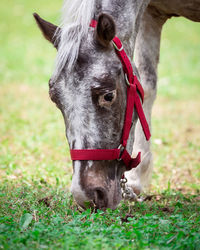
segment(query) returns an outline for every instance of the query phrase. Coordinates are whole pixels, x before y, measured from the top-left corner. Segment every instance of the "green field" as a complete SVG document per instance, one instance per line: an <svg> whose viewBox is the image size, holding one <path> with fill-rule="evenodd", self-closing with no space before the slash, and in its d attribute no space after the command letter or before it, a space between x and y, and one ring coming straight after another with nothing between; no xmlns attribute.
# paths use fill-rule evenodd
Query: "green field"
<svg viewBox="0 0 200 250"><path fill-rule="evenodd" d="M89 249L200 249L200 111L200 24L191 22L181 18L175 18L169 21L165 27L162 35L161 54L159 69L158 95L153 111L153 130L152 147L154 154L154 172L150 192L151 196L141 204L129 204L122 202L116 211L99 212L95 214L88 210L82 213L77 210L69 191L72 175L72 168L65 133L63 118L48 96L48 80L51 75L56 52L53 47L43 39L32 17L32 13L36 11L43 17L58 24L62 0L54 1L2 0L0 4L0 115L0 249L72 249L76 248Z"/></svg>

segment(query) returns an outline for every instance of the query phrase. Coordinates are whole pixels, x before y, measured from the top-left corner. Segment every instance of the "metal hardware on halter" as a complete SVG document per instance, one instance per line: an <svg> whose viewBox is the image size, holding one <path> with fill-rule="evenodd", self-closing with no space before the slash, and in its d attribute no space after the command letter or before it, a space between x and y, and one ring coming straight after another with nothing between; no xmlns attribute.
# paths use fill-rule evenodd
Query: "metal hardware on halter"
<svg viewBox="0 0 200 250"><path fill-rule="evenodd" d="M121 157L123 152L125 148L121 143L118 148L120 150L119 159L116 160L121 161Z"/></svg>
<svg viewBox="0 0 200 250"><path fill-rule="evenodd" d="M122 198L125 200L127 200L133 202L140 202L144 201L144 198L138 198L138 197L134 192L131 187L130 188L127 184L127 179L126 177L122 177L122 179L120 181L120 185L122 194Z"/></svg>
<svg viewBox="0 0 200 250"><path fill-rule="evenodd" d="M123 192L122 193L125 191L125 184L127 183L127 179L128 178L124 177L120 180L120 186Z"/></svg>
<svg viewBox="0 0 200 250"><path fill-rule="evenodd" d="M123 46L122 44L122 47L119 49L115 43L114 42L113 40L112 43L115 49L120 52L124 49Z"/></svg>
<svg viewBox="0 0 200 250"><path fill-rule="evenodd" d="M130 86L130 82L129 82L127 74L125 72L125 80L127 85Z"/></svg>

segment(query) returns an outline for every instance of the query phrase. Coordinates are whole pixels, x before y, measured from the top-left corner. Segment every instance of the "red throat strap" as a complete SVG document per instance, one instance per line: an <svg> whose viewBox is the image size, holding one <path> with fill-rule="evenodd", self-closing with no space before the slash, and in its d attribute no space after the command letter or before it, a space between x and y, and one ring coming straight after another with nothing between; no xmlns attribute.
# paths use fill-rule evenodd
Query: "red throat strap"
<svg viewBox="0 0 200 250"><path fill-rule="evenodd" d="M122 64L125 75L125 80L127 84L127 103L124 124L121 142L120 146L116 149L79 149L71 150L71 159L74 160L122 160L125 166L127 171L138 166L141 161L141 153L138 153L137 158L132 158L126 149L127 143L132 125L133 116L134 108L135 108L142 126L146 139L149 140L151 136L148 124L145 117L140 99L140 96L143 103L144 99L144 92L142 87L136 76L133 74L133 70L132 65L127 55L119 38L115 37L113 40L113 45L118 56ZM91 27L95 28L97 24L97 20L92 20L90 26Z"/></svg>

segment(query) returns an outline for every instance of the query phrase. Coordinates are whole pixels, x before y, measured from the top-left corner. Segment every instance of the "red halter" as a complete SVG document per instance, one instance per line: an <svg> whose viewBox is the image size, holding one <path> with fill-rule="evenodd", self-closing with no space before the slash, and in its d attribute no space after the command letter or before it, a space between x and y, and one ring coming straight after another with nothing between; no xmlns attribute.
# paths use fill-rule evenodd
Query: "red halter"
<svg viewBox="0 0 200 250"><path fill-rule="evenodd" d="M141 123L146 139L149 140L151 136L148 124L145 117L139 95L138 96L138 91L143 103L144 97L144 92L142 87L136 76L133 73L133 69L130 61L127 55L119 38L115 37L112 42L116 52L122 64L125 75L125 79L128 85L127 90L127 102L125 118L122 137L120 146L115 149L80 149L70 150L72 160L122 160L126 167L126 171L130 170L138 166L141 161L141 153L139 152L136 158L131 158L131 155L127 152L126 148L128 139L132 124L132 120L134 108L135 108ZM95 28L97 24L97 20L92 20L90 26L91 27Z"/></svg>

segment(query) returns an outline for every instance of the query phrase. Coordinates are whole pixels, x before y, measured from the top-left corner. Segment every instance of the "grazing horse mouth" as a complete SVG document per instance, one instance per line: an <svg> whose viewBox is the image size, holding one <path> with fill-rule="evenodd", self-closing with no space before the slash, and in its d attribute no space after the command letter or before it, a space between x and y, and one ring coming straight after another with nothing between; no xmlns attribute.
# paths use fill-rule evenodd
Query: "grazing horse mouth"
<svg viewBox="0 0 200 250"><path fill-rule="evenodd" d="M109 190L103 187L98 187L97 185L97 187L89 189L86 190L87 197L89 198L88 201L84 201L84 203L83 204L79 204L79 200L78 202L77 200L78 206L81 206L81 208L91 208L95 210L99 209L103 210L109 208L115 210L122 198L121 191L116 192L116 190Z"/></svg>
<svg viewBox="0 0 200 250"><path fill-rule="evenodd" d="M115 209L118 205L122 198L121 188L120 183L121 185L121 176L124 170L122 163L115 161L107 162L109 161L100 161L90 162L93 164L89 166L87 161L83 162L79 161L74 163L75 170L72 182L71 191L75 199L76 203L83 208L104 209L108 208ZM81 170L78 173L78 169Z"/></svg>
<svg viewBox="0 0 200 250"><path fill-rule="evenodd" d="M88 193L92 192L93 194L92 193L93 197L92 202L91 206L92 205L94 209L104 209L108 207L108 195L105 189L101 187L96 187L95 189L90 191L89 189L87 192Z"/></svg>

